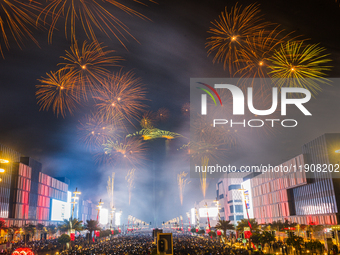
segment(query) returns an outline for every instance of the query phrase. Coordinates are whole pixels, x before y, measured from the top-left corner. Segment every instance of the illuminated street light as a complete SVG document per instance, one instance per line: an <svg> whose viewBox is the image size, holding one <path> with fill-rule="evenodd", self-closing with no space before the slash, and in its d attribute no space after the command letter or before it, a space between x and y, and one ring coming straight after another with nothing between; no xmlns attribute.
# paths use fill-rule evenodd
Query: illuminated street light
<svg viewBox="0 0 340 255"><path fill-rule="evenodd" d="M0 167L2 163L3 164L8 164L9 162L9 160L5 159L4 159L0 157ZM0 173L4 173L5 171L5 169L4 168L0 168ZM2 178L0 178L0 183L2 180ZM0 154L2 155L2 151Z"/></svg>
<svg viewBox="0 0 340 255"><path fill-rule="evenodd" d="M99 218L100 210L101 209L103 204L105 203L101 201L101 198L100 201L98 202L97 209L98 207L97 211L98 209L97 218L98 223L99 222Z"/></svg>
<svg viewBox="0 0 340 255"><path fill-rule="evenodd" d="M70 198L74 200L75 201L70 202L73 204L72 211L71 219L73 219L74 214L75 204L77 204L77 201L76 200L80 198L76 196L81 194L81 192L77 191L77 187L76 190L73 192L74 196Z"/></svg>

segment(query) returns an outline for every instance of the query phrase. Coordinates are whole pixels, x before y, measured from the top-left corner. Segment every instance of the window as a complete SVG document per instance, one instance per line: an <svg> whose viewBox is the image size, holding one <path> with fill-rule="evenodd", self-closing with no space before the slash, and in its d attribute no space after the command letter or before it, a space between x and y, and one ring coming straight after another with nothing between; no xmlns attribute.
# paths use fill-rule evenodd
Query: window
<svg viewBox="0 0 340 255"><path fill-rule="evenodd" d="M230 213L234 213L234 207L232 206L230 206Z"/></svg>
<svg viewBox="0 0 340 255"><path fill-rule="evenodd" d="M229 221L234 221L234 216L229 216Z"/></svg>
<svg viewBox="0 0 340 255"><path fill-rule="evenodd" d="M241 189L241 185L237 184L238 185L229 185L228 190L229 188L229 192L230 190Z"/></svg>
<svg viewBox="0 0 340 255"><path fill-rule="evenodd" d="M243 215L237 215L236 217L236 221L238 221L242 219L244 219Z"/></svg>
<svg viewBox="0 0 340 255"><path fill-rule="evenodd" d="M241 205L235 205L235 212L238 213L242 213L243 211L243 206Z"/></svg>

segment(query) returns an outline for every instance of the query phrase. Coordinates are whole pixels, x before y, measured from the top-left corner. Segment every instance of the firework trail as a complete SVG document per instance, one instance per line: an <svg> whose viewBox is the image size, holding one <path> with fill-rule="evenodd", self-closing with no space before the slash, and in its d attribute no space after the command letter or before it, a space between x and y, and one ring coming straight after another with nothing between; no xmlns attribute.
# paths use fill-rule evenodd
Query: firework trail
<svg viewBox="0 0 340 255"><path fill-rule="evenodd" d="M190 180L188 183L188 179L186 177L188 173L184 172L177 174L177 180L179 188L180 200L182 206L183 204L183 195L184 189L186 184L190 183Z"/></svg>
<svg viewBox="0 0 340 255"><path fill-rule="evenodd" d="M132 190L134 187L135 173L135 169L130 169L127 174L125 178L126 182L127 180L128 185L127 185L129 193L129 206L131 202Z"/></svg>
<svg viewBox="0 0 340 255"><path fill-rule="evenodd" d="M24 39L28 38L33 41L37 45L39 45L37 41L34 37L31 29L37 29L39 25L35 22L37 17L36 12L38 12L42 9L39 2L31 0L29 1L9 0L1 1L0 10L0 24L1 32L0 53L4 59L3 50L4 45L9 51L10 45L10 40L12 37L19 47L22 48Z"/></svg>
<svg viewBox="0 0 340 255"><path fill-rule="evenodd" d="M108 10L106 7L114 6L131 16L132 15L143 19L147 19L145 16L134 10L114 0L107 0L103 1L95 0L48 0L47 6L43 9L38 17L39 20L50 23L48 39L51 44L54 30L57 30L56 26L60 18L65 18L65 36L73 41L76 40L76 32L77 28L81 28L82 32L92 41L97 41L97 31L109 37L112 35L125 47L123 40L127 40L126 36L134 38L130 32L128 27Z"/></svg>
<svg viewBox="0 0 340 255"><path fill-rule="evenodd" d="M114 206L114 186L115 172L112 172L112 177L109 176L108 178L107 185L107 190L110 200L110 205L112 209Z"/></svg>

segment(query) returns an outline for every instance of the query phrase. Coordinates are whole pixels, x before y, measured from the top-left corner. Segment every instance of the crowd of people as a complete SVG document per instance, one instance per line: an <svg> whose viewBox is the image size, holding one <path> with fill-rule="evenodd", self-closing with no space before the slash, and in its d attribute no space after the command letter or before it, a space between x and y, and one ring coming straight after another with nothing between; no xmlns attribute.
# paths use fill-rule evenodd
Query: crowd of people
<svg viewBox="0 0 340 255"><path fill-rule="evenodd" d="M25 243L19 242L12 245L12 248L6 250L0 251L0 254L10 255L16 249L20 247L27 247L31 249L35 255L53 255L57 254L64 255L74 255L78 254L91 255L156 255L156 247L151 233L146 234L118 235L110 238L98 239L93 242L80 236L68 247L62 244L58 243L57 239L37 241ZM232 246L230 244L225 244L209 237L202 237L180 234L174 234L173 239L173 250L176 255L229 255L253 254L253 249L248 249L241 243ZM274 243L281 247L280 243Z"/></svg>

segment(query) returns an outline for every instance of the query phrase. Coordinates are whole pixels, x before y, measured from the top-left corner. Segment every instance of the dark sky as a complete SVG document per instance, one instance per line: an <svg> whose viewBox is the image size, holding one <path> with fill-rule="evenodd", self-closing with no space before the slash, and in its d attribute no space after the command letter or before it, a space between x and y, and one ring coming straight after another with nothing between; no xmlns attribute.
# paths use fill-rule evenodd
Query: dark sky
<svg viewBox="0 0 340 255"><path fill-rule="evenodd" d="M189 162L175 150L186 140L175 141L171 146L171 152L166 154L164 141L158 141L149 144L148 161L145 167L137 171L132 205L126 205L127 189L125 180L126 170L113 167L95 164L93 157L86 149L78 134L78 122L91 108L87 105L80 107L73 116L68 115L64 118L54 116L52 111L46 112L39 111L35 94L37 79L51 71L57 71L60 58L70 46L70 41L66 40L62 29L54 33L52 45L47 43L47 31L38 31L34 33L40 44L40 48L28 40L21 51L12 40L10 52L5 50L5 59L0 59L1 70L0 81L0 142L43 163L43 171L53 176L65 176L71 180L70 191L76 187L83 192L84 197L96 201L100 198L106 199L106 181L112 170L116 172L116 206L122 209L125 215L131 214L143 220L153 221L153 195L159 196L159 222L183 215L193 206L194 201L201 200L202 196L198 188L200 180L194 179L187 185L183 207L179 202L176 174L182 171L189 171ZM103 36L99 36L99 40L126 60L122 62L125 70L134 70L147 86L150 110L166 107L172 112L169 121L159 127L188 136L189 120L181 115L181 108L184 103L189 102L189 90L190 78L204 78L227 77L228 73L223 70L222 65L212 63L212 57L207 57L205 45L210 22L217 18L226 5L233 6L236 1L182 1L158 0L159 4L150 3L147 8L131 1L129 5L146 15L152 21L146 21L117 12L115 8L109 9L130 27L131 32L139 42L130 39L126 44L128 51L121 46L115 39L110 40ZM272 1L258 1L266 20L280 24L288 31L294 31L305 38L310 38L310 42L326 47L331 55L333 68L330 76L335 78L339 76L340 52L340 6L333 0L305 1L301 0L289 1L278 0ZM313 118L303 120L303 125L289 132L284 130L273 137L258 141L249 136L249 149L244 149L234 161L237 163L257 164L268 161L277 164L300 153L302 144L326 132L339 132L340 128L338 87L334 84L324 88L323 92L309 104ZM207 198L215 198L215 180L211 180ZM153 171L157 171L156 175L157 189L153 190ZM244 6L254 1L238 1ZM63 29L63 22L58 26Z"/></svg>

